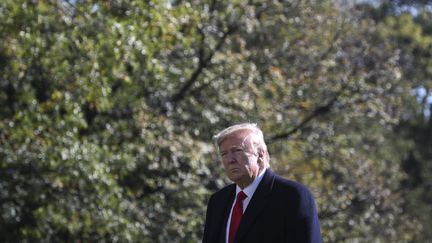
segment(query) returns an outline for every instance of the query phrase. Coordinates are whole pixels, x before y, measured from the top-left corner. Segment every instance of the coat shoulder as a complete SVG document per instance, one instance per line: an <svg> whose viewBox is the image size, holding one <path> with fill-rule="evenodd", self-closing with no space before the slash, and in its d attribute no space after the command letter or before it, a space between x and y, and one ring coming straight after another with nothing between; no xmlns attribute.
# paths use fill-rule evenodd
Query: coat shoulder
<svg viewBox="0 0 432 243"><path fill-rule="evenodd" d="M235 184L231 184L227 186L226 186L212 194L210 198L210 201L219 201L219 200L227 198L230 195L232 195L232 192L235 191Z"/></svg>
<svg viewBox="0 0 432 243"><path fill-rule="evenodd" d="M312 194L308 188L304 185L298 182L286 179L278 175L275 175L274 185L274 189L278 191L284 192L287 195L292 194L290 195L295 194L301 197L312 197Z"/></svg>
<svg viewBox="0 0 432 243"><path fill-rule="evenodd" d="M286 179L279 175L275 175L275 182L280 184L285 187L290 188L294 188L298 190L308 190L306 186L298 182L292 180Z"/></svg>

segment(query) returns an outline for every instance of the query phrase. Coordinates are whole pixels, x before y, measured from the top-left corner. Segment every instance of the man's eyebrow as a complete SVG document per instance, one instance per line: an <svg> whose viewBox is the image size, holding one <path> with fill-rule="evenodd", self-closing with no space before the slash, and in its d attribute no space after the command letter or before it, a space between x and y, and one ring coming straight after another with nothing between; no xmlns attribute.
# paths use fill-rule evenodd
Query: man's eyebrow
<svg viewBox="0 0 432 243"><path fill-rule="evenodd" d="M219 150L219 153L222 154L229 152L226 150Z"/></svg>
<svg viewBox="0 0 432 243"><path fill-rule="evenodd" d="M220 153L223 153L228 151L229 150L239 148L244 148L244 146L242 145L234 145L228 148L225 149L227 150L219 150Z"/></svg>

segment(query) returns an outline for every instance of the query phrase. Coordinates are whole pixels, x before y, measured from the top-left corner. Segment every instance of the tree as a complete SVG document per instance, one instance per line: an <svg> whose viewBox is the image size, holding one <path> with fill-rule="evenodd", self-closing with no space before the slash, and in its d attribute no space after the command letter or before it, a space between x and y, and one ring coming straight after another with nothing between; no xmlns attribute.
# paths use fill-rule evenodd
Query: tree
<svg viewBox="0 0 432 243"><path fill-rule="evenodd" d="M431 87L432 81L431 77L432 63L430 59L432 52L432 35L430 20L432 14L428 7L431 1L412 1L408 3L403 1L401 5L394 6L391 11L385 10L388 14L382 17L382 24L386 26L386 34L396 48L400 49L401 57L400 64L403 76L409 83L408 87L413 95L411 101L405 103L404 111L398 125L395 130L395 138L394 146L399 148L402 167L408 176L401 181L401 190L407 199L403 208L414 216L418 218L422 226L421 231L415 238L416 243L429 240L432 236L428 230L431 226L431 211L429 193L431 183L430 178L430 142L431 133L430 129L431 93ZM388 5L383 5L381 9L387 9Z"/></svg>

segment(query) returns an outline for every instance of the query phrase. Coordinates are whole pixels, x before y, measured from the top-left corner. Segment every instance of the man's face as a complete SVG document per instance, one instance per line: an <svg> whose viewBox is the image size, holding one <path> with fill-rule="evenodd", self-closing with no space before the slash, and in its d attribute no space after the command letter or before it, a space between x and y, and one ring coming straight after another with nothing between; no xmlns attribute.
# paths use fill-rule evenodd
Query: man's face
<svg viewBox="0 0 432 243"><path fill-rule="evenodd" d="M224 139L220 145L219 149L225 171L230 180L231 180L241 187L242 189L252 183L254 179L258 176L260 167L258 163L263 163L262 159L259 159L257 152L254 148L252 144L252 136L251 131L247 130L239 130L229 135Z"/></svg>

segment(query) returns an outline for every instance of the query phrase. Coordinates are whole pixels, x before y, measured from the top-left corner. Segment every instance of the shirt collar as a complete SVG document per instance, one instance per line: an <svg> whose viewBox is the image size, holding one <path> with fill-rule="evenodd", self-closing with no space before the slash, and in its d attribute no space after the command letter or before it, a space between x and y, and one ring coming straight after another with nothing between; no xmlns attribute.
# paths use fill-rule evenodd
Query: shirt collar
<svg viewBox="0 0 432 243"><path fill-rule="evenodd" d="M263 177L265 172L267 168L264 168L255 179L252 183L245 188L244 187L243 191L247 196L247 198L251 198L256 190ZM242 190L237 184L236 186L236 195Z"/></svg>

